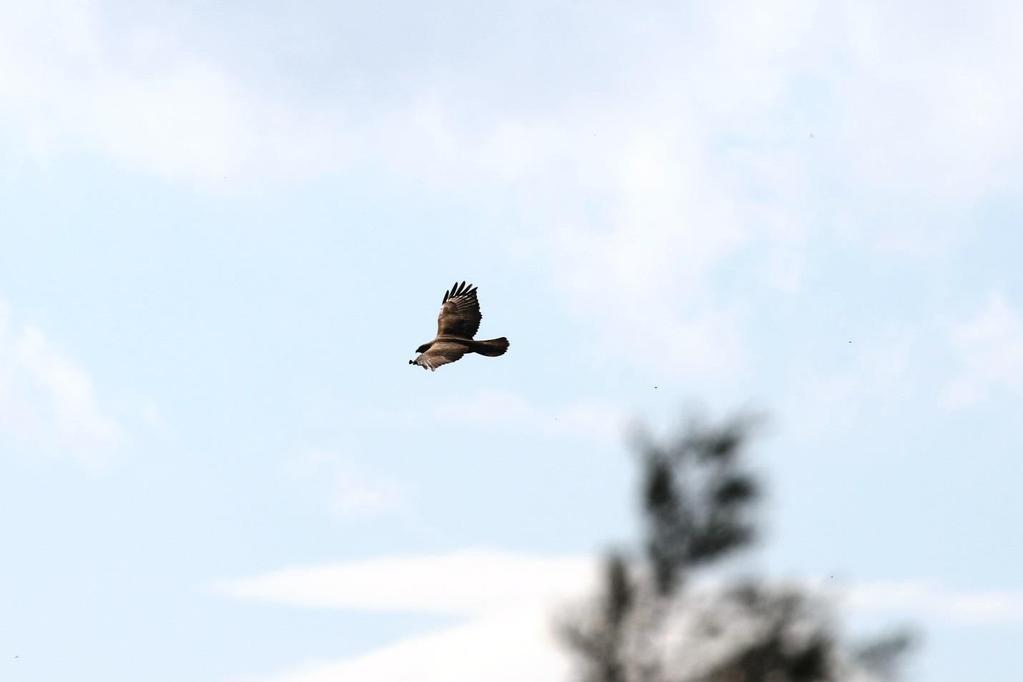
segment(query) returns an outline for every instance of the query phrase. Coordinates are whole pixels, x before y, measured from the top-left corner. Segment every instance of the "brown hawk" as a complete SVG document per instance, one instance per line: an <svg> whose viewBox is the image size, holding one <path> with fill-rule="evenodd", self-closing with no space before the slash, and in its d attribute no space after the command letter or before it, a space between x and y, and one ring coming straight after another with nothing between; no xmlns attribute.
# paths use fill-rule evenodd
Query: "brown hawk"
<svg viewBox="0 0 1023 682"><path fill-rule="evenodd" d="M466 353L476 353L491 357L503 355L509 347L509 341L504 337L487 340L474 340L482 318L476 293L477 288L463 281L461 284L456 283L450 290L445 292L438 320L438 331L435 339L418 347L415 351L420 354L413 360L409 360L409 365L417 365L433 371L439 366L457 361Z"/></svg>

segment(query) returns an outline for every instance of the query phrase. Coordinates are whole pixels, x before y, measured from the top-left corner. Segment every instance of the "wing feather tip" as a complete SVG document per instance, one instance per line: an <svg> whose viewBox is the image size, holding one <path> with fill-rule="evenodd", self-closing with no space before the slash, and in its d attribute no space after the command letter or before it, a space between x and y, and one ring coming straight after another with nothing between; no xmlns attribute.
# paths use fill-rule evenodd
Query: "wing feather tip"
<svg viewBox="0 0 1023 682"><path fill-rule="evenodd" d="M461 296L475 296L478 289L478 287L466 281L459 282L457 280L450 289L446 290L443 298L442 303L448 301L449 299Z"/></svg>

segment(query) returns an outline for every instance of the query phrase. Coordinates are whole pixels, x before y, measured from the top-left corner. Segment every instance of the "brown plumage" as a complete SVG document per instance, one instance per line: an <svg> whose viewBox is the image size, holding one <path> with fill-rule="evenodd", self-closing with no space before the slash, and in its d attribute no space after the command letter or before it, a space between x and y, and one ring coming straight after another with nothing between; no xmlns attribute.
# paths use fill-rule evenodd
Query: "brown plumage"
<svg viewBox="0 0 1023 682"><path fill-rule="evenodd" d="M491 357L503 355L510 345L505 337L487 340L473 340L482 319L476 294L477 288L463 281L454 285L450 290L445 292L438 318L438 331L435 339L419 347L416 351L419 355L413 360L409 360L409 365L417 365L433 371L439 366L457 361L466 353L476 353Z"/></svg>

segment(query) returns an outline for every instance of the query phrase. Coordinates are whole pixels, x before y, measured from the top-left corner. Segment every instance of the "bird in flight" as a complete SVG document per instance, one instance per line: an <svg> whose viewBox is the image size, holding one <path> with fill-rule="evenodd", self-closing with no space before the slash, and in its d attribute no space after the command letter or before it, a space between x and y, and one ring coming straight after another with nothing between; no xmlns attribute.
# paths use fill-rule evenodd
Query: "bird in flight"
<svg viewBox="0 0 1023 682"><path fill-rule="evenodd" d="M474 340L482 318L476 293L478 288L463 281L454 285L450 290L445 292L438 320L438 331L435 339L418 347L415 351L420 354L413 360L409 360L409 365L415 365L434 371L439 366L457 361L466 353L476 353L491 357L503 355L509 347L509 341L504 337L487 340Z"/></svg>

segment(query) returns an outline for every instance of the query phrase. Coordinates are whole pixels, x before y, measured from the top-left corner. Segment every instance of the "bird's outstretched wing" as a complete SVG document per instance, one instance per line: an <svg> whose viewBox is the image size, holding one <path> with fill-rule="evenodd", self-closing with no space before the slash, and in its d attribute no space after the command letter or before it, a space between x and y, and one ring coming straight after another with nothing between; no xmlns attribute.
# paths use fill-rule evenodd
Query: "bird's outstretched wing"
<svg viewBox="0 0 1023 682"><path fill-rule="evenodd" d="M451 290L445 292L438 320L438 337L450 336L468 339L472 339L477 332L482 318L476 294L477 288L463 281L454 285Z"/></svg>
<svg viewBox="0 0 1023 682"><path fill-rule="evenodd" d="M466 348L463 344L444 341L435 341L430 349L416 357L411 363L433 371L440 366L454 362L461 358L466 353Z"/></svg>

